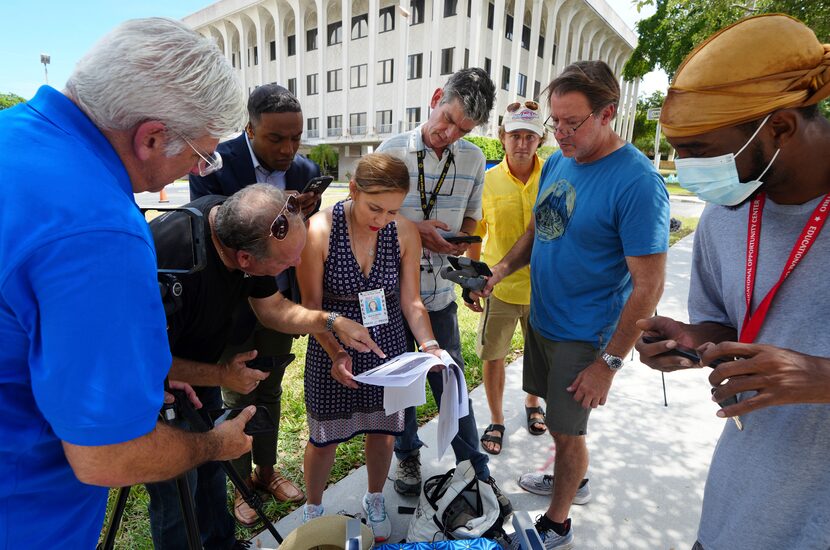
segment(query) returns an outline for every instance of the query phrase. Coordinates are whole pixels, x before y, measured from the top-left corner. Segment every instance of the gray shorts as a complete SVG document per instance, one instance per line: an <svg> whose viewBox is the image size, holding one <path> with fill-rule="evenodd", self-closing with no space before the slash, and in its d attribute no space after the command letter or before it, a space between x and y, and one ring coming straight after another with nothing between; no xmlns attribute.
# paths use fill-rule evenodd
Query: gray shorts
<svg viewBox="0 0 830 550"><path fill-rule="evenodd" d="M600 350L587 342L558 342L547 339L529 326L524 349L523 388L525 392L542 397L546 402L546 424L550 432L571 435L585 435L591 408L585 408L573 398L573 394L567 390L579 373L600 356Z"/></svg>

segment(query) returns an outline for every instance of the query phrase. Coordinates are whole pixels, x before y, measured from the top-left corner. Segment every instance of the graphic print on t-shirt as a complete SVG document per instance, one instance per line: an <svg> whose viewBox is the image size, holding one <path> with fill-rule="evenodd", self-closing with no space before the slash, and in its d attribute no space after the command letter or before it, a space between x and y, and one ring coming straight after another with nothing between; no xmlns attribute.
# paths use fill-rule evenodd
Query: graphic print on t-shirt
<svg viewBox="0 0 830 550"><path fill-rule="evenodd" d="M560 238L564 233L571 218L575 205L576 193L574 187L565 179L561 179L541 191L535 209L535 216L536 234L541 240L550 241Z"/></svg>

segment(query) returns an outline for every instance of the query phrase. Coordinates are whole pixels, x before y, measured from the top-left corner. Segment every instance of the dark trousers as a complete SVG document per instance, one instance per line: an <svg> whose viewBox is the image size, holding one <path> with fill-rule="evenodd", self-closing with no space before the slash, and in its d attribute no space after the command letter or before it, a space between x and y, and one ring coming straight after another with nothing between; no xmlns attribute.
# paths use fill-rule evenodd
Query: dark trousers
<svg viewBox="0 0 830 550"><path fill-rule="evenodd" d="M205 550L229 550L235 543L235 523L228 510L227 499L226 476L220 464L216 462L209 462L187 473L189 483L195 502L195 510L202 544ZM183 515L182 516L178 491L175 481L169 481L146 484L147 491L150 497L150 502L148 506L152 539L156 550L184 550L188 548ZM197 388L197 393L203 404L203 410L219 409L222 405L220 388L212 388ZM179 423L182 428L189 428L185 423Z"/></svg>
<svg viewBox="0 0 830 550"><path fill-rule="evenodd" d="M451 442L457 463L466 460L470 460L479 479L485 480L490 477L487 456L479 450L478 430L473 412L472 402L468 401L470 415L459 419L459 431ZM465 368L461 350L461 344L457 318L457 304L454 302L442 310L429 312L430 320L435 337L441 348L448 352L462 370ZM395 455L401 460L415 453L424 445L417 433L417 419L415 406L405 409L405 426L403 434L395 439ZM440 413L440 403L443 390L443 380L440 372L430 372L427 377L430 388Z"/></svg>

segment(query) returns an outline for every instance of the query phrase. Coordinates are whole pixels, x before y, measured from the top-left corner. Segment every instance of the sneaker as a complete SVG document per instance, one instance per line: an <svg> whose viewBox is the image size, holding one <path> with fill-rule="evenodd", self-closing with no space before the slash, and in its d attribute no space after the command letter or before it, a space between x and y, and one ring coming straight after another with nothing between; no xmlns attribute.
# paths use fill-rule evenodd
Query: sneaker
<svg viewBox="0 0 830 550"><path fill-rule="evenodd" d="M419 496L421 492L421 488L422 482L420 464L420 454L418 450L415 453L405 458L398 463L396 471L396 477L394 487L399 494L406 496Z"/></svg>
<svg viewBox="0 0 830 550"><path fill-rule="evenodd" d="M524 473L518 480L519 485L527 491L539 495L549 496L552 494L554 482L554 476L540 472ZM591 494L589 481L586 477L581 483L572 504L582 505L588 503L591 499Z"/></svg>
<svg viewBox="0 0 830 550"><path fill-rule="evenodd" d="M373 530L375 542L384 542L390 537L392 528L391 522L386 512L385 505L385 500L382 493L366 493L363 498L362 504L364 513L366 517L367 525Z"/></svg>
<svg viewBox="0 0 830 550"><path fill-rule="evenodd" d="M543 542L545 550L572 550L574 541L573 532L571 528L571 520L569 517L565 523L567 530L566 534L562 535L559 534L551 528L547 528L542 526L546 518L544 516L540 516L535 523L535 527Z"/></svg>
<svg viewBox="0 0 830 550"><path fill-rule="evenodd" d="M302 523L304 524L308 522L313 519L320 517L324 514L324 509L323 505L315 505L306 503L303 508L303 512Z"/></svg>
<svg viewBox="0 0 830 550"><path fill-rule="evenodd" d="M513 512L513 508L509 499L505 496L497 485L495 480L492 476L485 482L491 486L498 501L501 516L503 521L506 521Z"/></svg>

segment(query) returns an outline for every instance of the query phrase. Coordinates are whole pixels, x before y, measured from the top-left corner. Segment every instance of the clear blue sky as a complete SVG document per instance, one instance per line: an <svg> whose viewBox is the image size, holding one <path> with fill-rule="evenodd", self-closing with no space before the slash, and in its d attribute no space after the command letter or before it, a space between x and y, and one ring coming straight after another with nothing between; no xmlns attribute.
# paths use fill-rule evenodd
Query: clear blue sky
<svg viewBox="0 0 830 550"><path fill-rule="evenodd" d="M163 16L179 19L211 4L211 0L2 0L3 30L0 34L0 93L14 93L27 99L33 96L39 86L44 83L44 68L40 61L40 53L51 54L51 62L48 67L50 85L61 89L81 56L102 36L120 22L136 17ZM630 0L606 0L630 27L645 15L636 13ZM665 86L665 76L653 76L649 74L640 89L640 93Z"/></svg>

